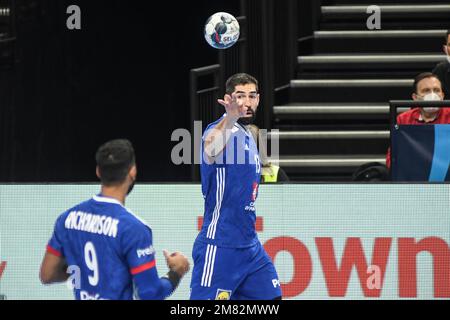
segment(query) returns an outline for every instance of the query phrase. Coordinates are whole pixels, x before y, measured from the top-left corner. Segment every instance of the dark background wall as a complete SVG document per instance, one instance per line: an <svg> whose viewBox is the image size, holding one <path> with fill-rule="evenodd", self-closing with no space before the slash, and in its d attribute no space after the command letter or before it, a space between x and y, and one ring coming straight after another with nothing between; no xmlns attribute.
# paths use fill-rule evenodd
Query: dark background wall
<svg viewBox="0 0 450 320"><path fill-rule="evenodd" d="M122 137L132 140L137 154L140 181L178 181L189 180L189 166L174 166L170 159L170 152L175 143L170 141L171 132L177 128L189 128L189 69L217 63L217 51L207 45L203 37L203 24L213 12L224 11L239 16L239 0L160 1L90 0L41 0L18 15L16 63L12 68L1 68L0 76L0 182L66 181L70 182L95 181L95 151L100 144L110 139ZM66 8L72 4L80 5L82 30L71 31L66 28Z"/></svg>

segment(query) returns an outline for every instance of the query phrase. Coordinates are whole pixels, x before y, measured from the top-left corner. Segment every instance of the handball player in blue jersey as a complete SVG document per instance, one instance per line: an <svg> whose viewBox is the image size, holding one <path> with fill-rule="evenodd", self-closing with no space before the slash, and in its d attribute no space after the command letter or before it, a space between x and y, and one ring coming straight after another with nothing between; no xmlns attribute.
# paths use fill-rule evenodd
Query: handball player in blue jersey
<svg viewBox="0 0 450 320"><path fill-rule="evenodd" d="M184 274L189 270L189 262L181 252L170 253L163 251L170 271L164 276L159 278L155 264L155 251L153 244L151 227L125 207L125 198L133 188L137 174L134 150L131 143L127 140L120 139L110 141L101 146L96 153L97 175L101 181L101 193L71 208L58 217L41 266L40 277L42 283L47 284L66 281L70 276L74 289L75 298L82 300L115 299L165 299L175 290Z"/></svg>
<svg viewBox="0 0 450 320"><path fill-rule="evenodd" d="M226 83L226 93L223 100L219 99L218 102L225 107L226 113L219 119L208 126L203 134L201 152L201 173L202 191L205 202L202 228L194 243L192 255L194 262L191 284L191 300L207 299L266 300L281 299L282 295L279 279L273 263L258 239L255 228L256 215L254 203L257 197L261 171L261 165L255 141L246 126L254 121L260 98L257 79L247 74L241 73L231 76Z"/></svg>

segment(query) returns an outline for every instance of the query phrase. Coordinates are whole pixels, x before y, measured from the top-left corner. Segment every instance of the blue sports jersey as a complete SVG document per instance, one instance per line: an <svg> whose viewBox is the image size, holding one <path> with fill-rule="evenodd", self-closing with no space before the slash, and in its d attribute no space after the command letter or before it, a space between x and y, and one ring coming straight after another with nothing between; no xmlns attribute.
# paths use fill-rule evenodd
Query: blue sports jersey
<svg viewBox="0 0 450 320"><path fill-rule="evenodd" d="M261 169L257 146L250 132L240 124L236 123L231 131L231 137L223 151L216 156L214 163L209 164L202 155L201 170L202 191L205 201L203 226L197 239L210 244L223 247L238 248L250 247L258 242L255 226L256 216L254 204L257 197ZM207 127L203 136L201 149L203 154L203 143L208 131L214 128L223 117Z"/></svg>
<svg viewBox="0 0 450 320"><path fill-rule="evenodd" d="M164 298L173 288L167 290L168 280L158 278L155 265L155 253L152 242L152 232L149 226L127 209L118 200L98 195L68 210L59 216L56 222L53 234L47 248L51 253L65 258L73 278L79 270L80 279L79 288L75 286L74 291L76 299L86 300L99 299L130 299L137 298L133 285L140 274L148 273L144 281L151 279L152 285L144 284L151 289L139 288L143 291L153 290L148 298ZM77 281L72 281L75 285Z"/></svg>

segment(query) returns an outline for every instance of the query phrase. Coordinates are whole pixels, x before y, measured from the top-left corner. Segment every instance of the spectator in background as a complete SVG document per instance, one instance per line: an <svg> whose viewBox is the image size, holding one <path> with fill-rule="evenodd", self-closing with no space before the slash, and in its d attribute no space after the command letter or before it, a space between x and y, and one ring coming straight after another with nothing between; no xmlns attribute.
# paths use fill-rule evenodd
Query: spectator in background
<svg viewBox="0 0 450 320"><path fill-rule="evenodd" d="M450 124L450 108L439 108L430 107L426 108L414 108L397 116L397 124L402 125L412 125L435 124ZM444 100L444 94L440 81L436 75L432 73L426 72L427 73L422 73L416 76L414 83L414 92L412 95L413 100L418 101L429 101ZM388 168L390 168L391 162L390 149L389 147L386 158L386 164Z"/></svg>
<svg viewBox="0 0 450 320"><path fill-rule="evenodd" d="M264 140L261 137L260 129L255 125L251 124L247 126L247 127L251 133L258 147L259 152L262 165L261 176L261 183L274 183L278 182L289 181L288 177L284 170L278 166L275 165L268 161L268 159L266 147L266 143L263 143Z"/></svg>
<svg viewBox="0 0 450 320"><path fill-rule="evenodd" d="M450 99L450 30L448 30L446 36L445 35L445 40L443 48L444 52L446 55L447 61L442 62L437 65L433 70L432 72L437 75L437 76L441 82L443 91L445 96Z"/></svg>

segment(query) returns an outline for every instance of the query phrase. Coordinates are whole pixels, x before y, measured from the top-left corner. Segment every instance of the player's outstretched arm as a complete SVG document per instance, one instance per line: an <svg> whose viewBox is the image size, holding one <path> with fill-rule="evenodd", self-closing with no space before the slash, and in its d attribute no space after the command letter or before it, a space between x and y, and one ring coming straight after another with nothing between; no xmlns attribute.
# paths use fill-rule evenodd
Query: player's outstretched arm
<svg viewBox="0 0 450 320"><path fill-rule="evenodd" d="M243 104L239 104L236 96L234 93L231 95L225 95L224 100L218 98L218 103L224 106L226 111L226 115L214 128L209 131L205 137L204 142L204 150L206 154L209 158L213 158L220 154L225 147L229 140L231 136L231 130L239 118L245 116L247 110Z"/></svg>

